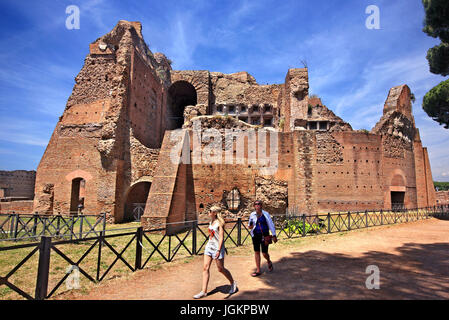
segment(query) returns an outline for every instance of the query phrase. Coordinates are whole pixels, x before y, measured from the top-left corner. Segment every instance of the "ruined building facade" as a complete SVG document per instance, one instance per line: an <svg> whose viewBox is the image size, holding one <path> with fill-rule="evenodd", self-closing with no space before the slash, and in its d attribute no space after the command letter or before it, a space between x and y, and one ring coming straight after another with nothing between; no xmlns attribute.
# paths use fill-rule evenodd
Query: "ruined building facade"
<svg viewBox="0 0 449 320"><path fill-rule="evenodd" d="M172 71L171 63L163 54L151 52L143 40L140 23L120 21L112 31L90 44L90 51L79 74L63 114L60 118L37 170L35 188L34 211L53 213L75 211L81 202L85 213L107 213L111 221L118 222L130 220L135 203L145 204L142 222L147 226L155 223L193 220L201 217L212 204L220 204L230 217L247 215L255 198L261 199L272 214L284 213L286 208L295 208L299 213L314 213L347 210L389 209L393 206L422 207L435 204L435 194L427 150L422 146L412 113L410 89L405 85L391 88L380 120L371 131L357 131L322 104L318 97L309 97L308 69L289 69L283 84L259 85L251 75L245 72L230 74L206 71ZM200 133L217 132L223 137L219 145L223 152L220 156L231 155L232 161L210 162L207 156L195 162L195 142L202 148L217 142ZM266 165L254 160L253 154L264 151L257 144L270 145L268 153L276 156L274 170L264 171ZM237 150L239 135L244 137L244 153Z"/></svg>

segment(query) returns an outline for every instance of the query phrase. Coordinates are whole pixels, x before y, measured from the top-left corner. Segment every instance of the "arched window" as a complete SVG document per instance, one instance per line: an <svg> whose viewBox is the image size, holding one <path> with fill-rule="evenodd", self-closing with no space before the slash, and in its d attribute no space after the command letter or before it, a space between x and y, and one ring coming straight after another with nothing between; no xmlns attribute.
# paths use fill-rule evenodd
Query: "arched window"
<svg viewBox="0 0 449 320"><path fill-rule="evenodd" d="M143 215L146 203L151 185L151 182L142 181L144 182L139 182L131 186L127 194L125 205L125 210L124 221L140 221L140 217Z"/></svg>
<svg viewBox="0 0 449 320"><path fill-rule="evenodd" d="M170 130L181 128L184 122L184 111L185 107L191 105L195 106L197 103L197 94L195 89L193 85L186 81L177 81L171 85L168 91L168 99L167 103L168 107L167 114L167 129Z"/></svg>

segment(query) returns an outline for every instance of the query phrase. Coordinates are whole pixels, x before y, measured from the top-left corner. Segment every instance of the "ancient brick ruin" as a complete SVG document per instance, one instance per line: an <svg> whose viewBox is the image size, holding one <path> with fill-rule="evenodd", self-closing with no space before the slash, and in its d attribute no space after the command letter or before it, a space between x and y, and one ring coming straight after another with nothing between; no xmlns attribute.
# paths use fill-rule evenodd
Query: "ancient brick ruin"
<svg viewBox="0 0 449 320"><path fill-rule="evenodd" d="M0 171L0 213L21 212L25 212L29 213L33 208L33 202L35 185L36 171L17 170L13 171Z"/></svg>
<svg viewBox="0 0 449 320"><path fill-rule="evenodd" d="M436 194L436 204L439 205L448 205L449 203L449 191L437 191Z"/></svg>
<svg viewBox="0 0 449 320"><path fill-rule="evenodd" d="M256 198L265 201L265 208L273 214L281 214L288 207L307 214L346 210L391 209L393 205L410 208L435 205L436 201L427 149L422 146L412 113L410 89L405 85L391 88L383 109L383 116L371 131L357 131L322 104L318 97L309 97L308 69L289 69L283 84L261 85L247 72L225 74L217 72L172 70L170 61L161 53L152 53L144 41L139 22L120 21L111 32L91 43L83 68L75 79L76 83L37 170L34 204L35 211L52 213L74 211L83 202L85 213L107 213L111 221L120 222L131 219L134 203L146 204L141 222L146 226L162 223L200 219L211 205L219 203L229 217L246 216L252 209L252 203ZM255 155L265 151L262 145L269 146L266 152L273 158L271 172ZM199 161L196 147L207 151ZM244 146L242 153L237 147L240 137ZM215 134L214 140L207 135L211 132ZM208 161L218 155L219 161Z"/></svg>

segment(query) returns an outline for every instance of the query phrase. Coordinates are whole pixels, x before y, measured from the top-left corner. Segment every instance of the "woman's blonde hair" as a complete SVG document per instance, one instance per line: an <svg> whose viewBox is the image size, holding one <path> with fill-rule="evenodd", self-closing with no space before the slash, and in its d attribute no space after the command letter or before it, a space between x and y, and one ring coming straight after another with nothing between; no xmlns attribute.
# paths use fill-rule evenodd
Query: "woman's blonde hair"
<svg viewBox="0 0 449 320"><path fill-rule="evenodd" d="M217 213L216 217L218 221L220 226L223 227L225 225L225 221L221 213L221 207L215 205L210 208L211 213L212 212L216 212Z"/></svg>

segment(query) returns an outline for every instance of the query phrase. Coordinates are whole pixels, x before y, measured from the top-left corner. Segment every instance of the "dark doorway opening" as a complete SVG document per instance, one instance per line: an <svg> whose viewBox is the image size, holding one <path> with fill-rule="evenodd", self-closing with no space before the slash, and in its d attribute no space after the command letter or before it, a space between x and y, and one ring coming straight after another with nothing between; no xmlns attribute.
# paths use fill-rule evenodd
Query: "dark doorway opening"
<svg viewBox="0 0 449 320"><path fill-rule="evenodd" d="M392 190L391 195L391 200L392 210L398 210L405 209L404 203L405 193L406 192L393 192Z"/></svg>
<svg viewBox="0 0 449 320"><path fill-rule="evenodd" d="M70 214L75 214L79 213L79 211L84 209L84 203L85 193L86 181L82 178L77 178L72 180L71 198L70 207Z"/></svg>
<svg viewBox="0 0 449 320"><path fill-rule="evenodd" d="M133 221L140 221L140 217L143 215L151 184L150 182L138 182L132 186L129 190L126 200L125 205L125 209L124 222Z"/></svg>
<svg viewBox="0 0 449 320"><path fill-rule="evenodd" d="M168 91L168 99L167 103L168 107L167 114L167 129L170 130L181 128L184 122L184 111L185 107L191 105L195 106L197 103L197 94L195 89L193 85L185 81L177 81L171 85Z"/></svg>

